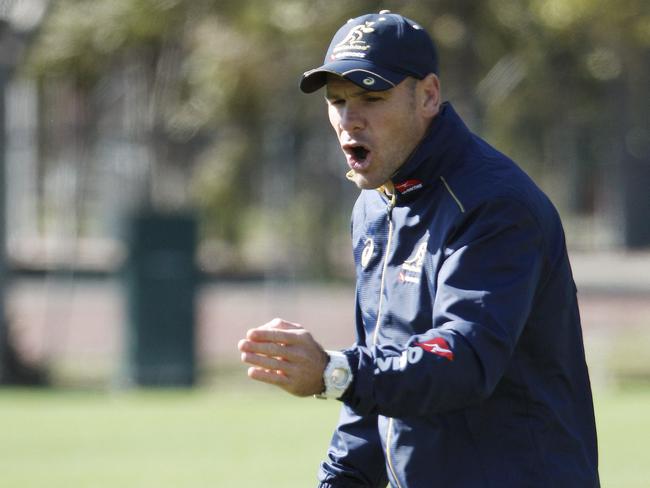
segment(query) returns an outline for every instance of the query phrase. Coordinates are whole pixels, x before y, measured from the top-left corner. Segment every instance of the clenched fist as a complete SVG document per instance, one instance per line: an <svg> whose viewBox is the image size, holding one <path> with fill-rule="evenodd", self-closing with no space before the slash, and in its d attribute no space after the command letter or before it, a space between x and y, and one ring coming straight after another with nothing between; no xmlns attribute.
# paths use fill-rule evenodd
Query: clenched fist
<svg viewBox="0 0 650 488"><path fill-rule="evenodd" d="M245 339L240 340L238 344L242 362L250 364L247 375L252 379L275 385L297 396L307 396L321 393L324 389L323 373L329 359L328 355L319 343L315 341L311 334L300 325L289 322L276 318L266 324L248 331Z"/></svg>

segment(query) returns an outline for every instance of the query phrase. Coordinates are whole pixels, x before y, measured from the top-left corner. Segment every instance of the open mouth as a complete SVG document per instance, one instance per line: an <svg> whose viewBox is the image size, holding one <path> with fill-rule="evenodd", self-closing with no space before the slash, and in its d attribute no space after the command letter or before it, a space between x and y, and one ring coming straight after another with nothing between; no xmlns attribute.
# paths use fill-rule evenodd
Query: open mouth
<svg viewBox="0 0 650 488"><path fill-rule="evenodd" d="M356 141L352 142L349 142L342 145L343 152L345 153L348 165L353 170L362 172L368 170L371 164L372 156L372 152L370 148L364 144Z"/></svg>
<svg viewBox="0 0 650 488"><path fill-rule="evenodd" d="M366 158L369 152L369 150L361 146L357 146L352 148L351 152L354 158L358 161L364 161Z"/></svg>

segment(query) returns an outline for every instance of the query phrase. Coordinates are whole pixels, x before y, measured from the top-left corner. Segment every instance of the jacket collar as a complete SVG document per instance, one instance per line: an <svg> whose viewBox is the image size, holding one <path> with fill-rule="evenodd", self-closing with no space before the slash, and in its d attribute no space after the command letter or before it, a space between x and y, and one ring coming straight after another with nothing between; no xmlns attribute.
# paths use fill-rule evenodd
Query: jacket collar
<svg viewBox="0 0 650 488"><path fill-rule="evenodd" d="M439 113L433 120L426 135L408 159L398 170L391 179L399 200L411 199L419 194L421 190L449 172L454 165L459 164L459 156L466 147L472 134L448 101L441 105Z"/></svg>

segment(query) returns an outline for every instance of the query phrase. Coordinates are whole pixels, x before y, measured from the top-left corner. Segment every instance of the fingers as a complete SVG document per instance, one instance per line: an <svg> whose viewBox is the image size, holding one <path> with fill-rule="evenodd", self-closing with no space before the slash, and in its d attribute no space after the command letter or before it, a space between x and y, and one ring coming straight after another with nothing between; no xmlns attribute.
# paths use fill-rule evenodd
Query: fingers
<svg viewBox="0 0 650 488"><path fill-rule="evenodd" d="M263 355L243 352L241 356L241 360L246 363L269 370L279 370L285 372L290 367L290 363L279 358L275 357L271 357Z"/></svg>
<svg viewBox="0 0 650 488"><path fill-rule="evenodd" d="M328 360L327 354L319 343L315 341L311 334L300 325L279 319L275 319L257 328L249 330L245 339L240 340L238 344L242 362L249 364L248 376L252 379L278 386L290 393L299 396L306 396L323 391L323 371Z"/></svg>
<svg viewBox="0 0 650 488"><path fill-rule="evenodd" d="M301 349L288 345L280 344L273 342L258 342L244 339L239 342L238 347L241 352L281 358L288 361L295 361L301 359Z"/></svg>
<svg viewBox="0 0 650 488"><path fill-rule="evenodd" d="M247 334L247 340L258 342L270 342L282 344L294 344L299 338L294 330L290 331L275 329L250 329Z"/></svg>
<svg viewBox="0 0 650 488"><path fill-rule="evenodd" d="M271 342L285 344L294 344L302 340L304 335L308 334L302 326L277 319L274 320L260 327L249 330L246 336L248 340L259 342Z"/></svg>
<svg viewBox="0 0 650 488"><path fill-rule="evenodd" d="M289 382L288 378L283 374L277 371L273 370L269 370L253 367L248 368L248 375L251 379L262 382L278 386L283 388L287 386Z"/></svg>

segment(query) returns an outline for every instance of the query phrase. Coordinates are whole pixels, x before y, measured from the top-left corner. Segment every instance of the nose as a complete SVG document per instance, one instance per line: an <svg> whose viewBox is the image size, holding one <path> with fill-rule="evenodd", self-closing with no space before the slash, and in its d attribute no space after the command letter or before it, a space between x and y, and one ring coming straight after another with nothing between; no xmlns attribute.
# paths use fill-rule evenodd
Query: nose
<svg viewBox="0 0 650 488"><path fill-rule="evenodd" d="M351 106L351 104L346 104L346 106L341 109L340 113L340 117L339 124L342 129L347 132L353 132L359 130L363 128L365 124L363 116L356 108Z"/></svg>

